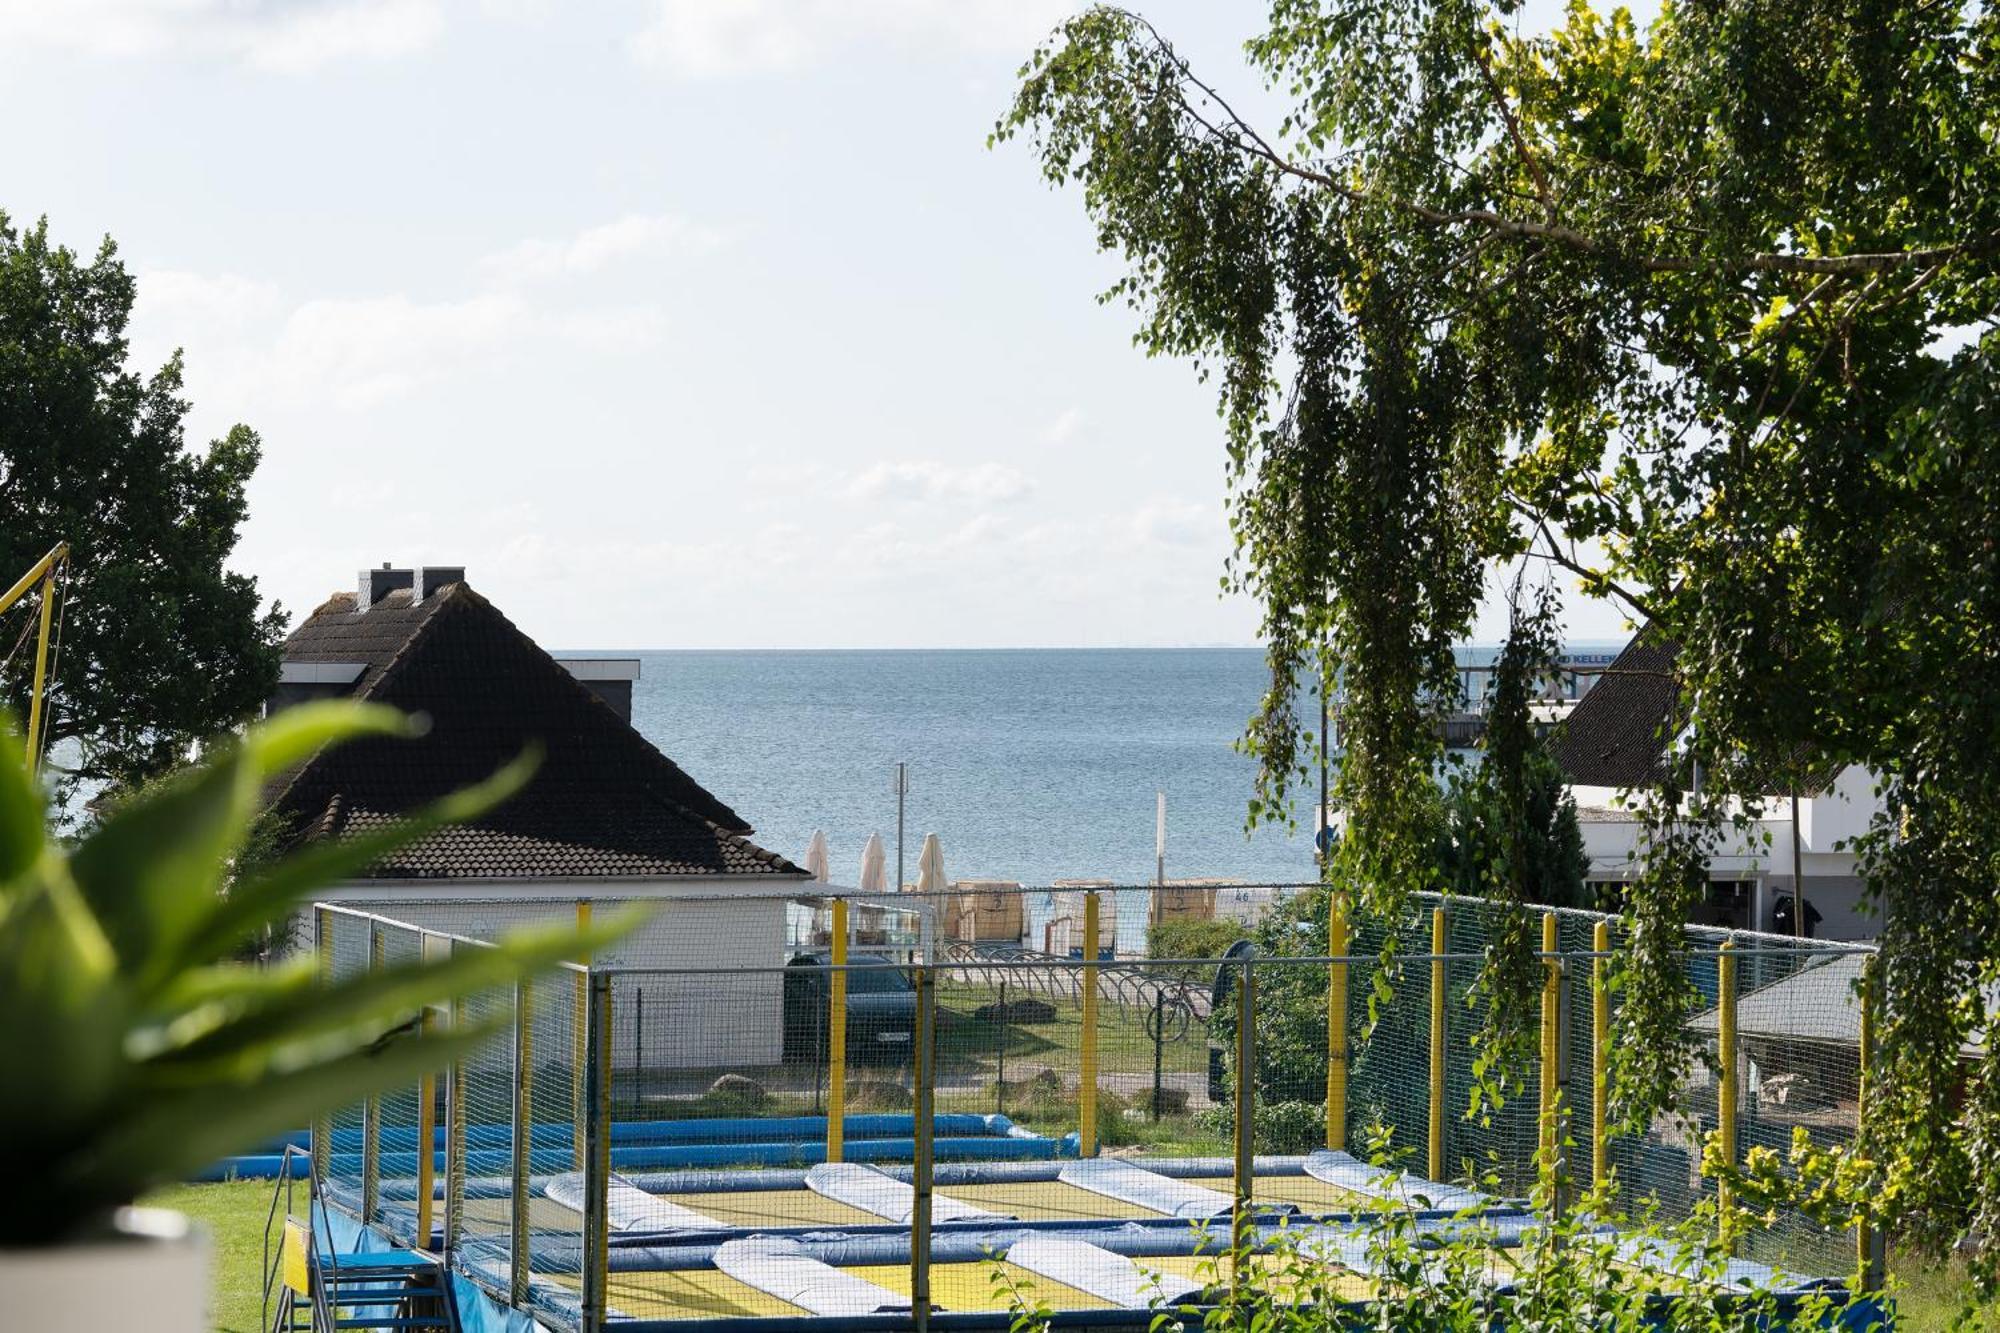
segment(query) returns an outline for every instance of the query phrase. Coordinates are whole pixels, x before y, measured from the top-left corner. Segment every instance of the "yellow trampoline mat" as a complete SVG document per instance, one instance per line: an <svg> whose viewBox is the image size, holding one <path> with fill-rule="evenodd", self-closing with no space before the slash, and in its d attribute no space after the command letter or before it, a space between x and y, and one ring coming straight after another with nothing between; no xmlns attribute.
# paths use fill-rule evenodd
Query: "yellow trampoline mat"
<svg viewBox="0 0 2000 1333"><path fill-rule="evenodd" d="M662 1319L804 1314L796 1306L713 1269L611 1273L609 1299L619 1313L636 1318ZM1013 1307L1010 1283L1023 1300L1061 1310L1102 1309L1111 1303L1011 1264L973 1263L936 1264L931 1273L933 1303L948 1311L1004 1311ZM680 1193L660 1196L735 1227L881 1226L885 1220L804 1189ZM1158 1216L1146 1210L1057 1180L943 1187L938 1193L1024 1220L1075 1219L1118 1220ZM1312 1213L1336 1213L1367 1207L1366 1199L1303 1175L1260 1177L1254 1193L1259 1202L1292 1204ZM1226 1284L1229 1274L1226 1255L1148 1257L1137 1262L1180 1276ZM900 1294L910 1294L908 1264L855 1267L845 1271ZM1372 1284L1360 1275L1337 1272L1331 1286L1341 1298L1364 1299ZM1258 1278L1293 1287L1281 1277L1288 1261L1269 1255L1251 1256ZM1192 1182L1229 1195L1232 1183L1227 1177L1198 1179ZM996 1289L996 1271L1006 1279Z"/></svg>
<svg viewBox="0 0 2000 1333"><path fill-rule="evenodd" d="M713 1269L665 1272L612 1272L609 1293L613 1309L621 1315L646 1319L708 1318L722 1316L803 1315L804 1310ZM1042 1304L1056 1310L1112 1309L1110 1302L1011 1264L973 1263L938 1264L931 1271L933 1305L952 1312L1008 1311L1018 1299L1024 1305ZM1203 1256L1171 1256L1140 1259L1139 1263L1168 1273L1227 1285L1227 1261ZM853 1267L842 1271L906 1296L911 1292L911 1275L907 1264ZM1361 1299L1369 1290L1366 1279L1342 1273L1334 1279L1333 1290L1344 1298ZM1259 1279L1269 1279L1265 1256L1253 1257Z"/></svg>
<svg viewBox="0 0 2000 1333"><path fill-rule="evenodd" d="M770 1227L883 1225L884 1219L802 1188L791 1190L755 1190L668 1194L661 1197L733 1226L749 1228ZM940 1186L937 1193L1023 1220L1118 1220L1157 1217L1156 1213L1073 1185L1052 1181ZM1364 1207L1367 1200L1304 1175L1259 1178L1253 1196L1261 1203L1292 1204L1310 1212L1336 1213ZM1228 1178L1204 1178L1192 1182L1228 1195L1232 1187Z"/></svg>

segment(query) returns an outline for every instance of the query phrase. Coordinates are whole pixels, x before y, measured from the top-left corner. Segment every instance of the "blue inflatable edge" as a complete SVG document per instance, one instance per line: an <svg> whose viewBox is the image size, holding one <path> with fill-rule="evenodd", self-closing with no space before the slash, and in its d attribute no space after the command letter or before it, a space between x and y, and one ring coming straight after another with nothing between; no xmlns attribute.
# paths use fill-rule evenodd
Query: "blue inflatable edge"
<svg viewBox="0 0 2000 1333"><path fill-rule="evenodd" d="M689 1120L616 1122L612 1127L613 1167L622 1170L659 1170L710 1167L808 1166L824 1160L826 1116L768 1118L736 1117ZM1077 1155L1080 1140L1074 1132L1053 1140L1017 1125L1005 1116L953 1113L934 1117L938 1160L1046 1160ZM904 1161L914 1156L913 1117L906 1114L868 1114L843 1118L850 1161ZM276 1178L288 1147L309 1148L309 1131L294 1131L266 1144L259 1151L223 1159L191 1177L195 1182ZM467 1172L474 1175L503 1174L512 1168L512 1135L507 1125L478 1125L467 1128ZM573 1159L574 1127L567 1122L536 1124L531 1134L531 1169L540 1172L568 1170ZM389 1126L382 1131L380 1170L388 1176L414 1176L417 1170L415 1129ZM362 1138L359 1130L336 1130L328 1170L334 1176L359 1173ZM433 1150L443 1150L444 1130L433 1132ZM434 1154L434 1168L442 1170L442 1160Z"/></svg>

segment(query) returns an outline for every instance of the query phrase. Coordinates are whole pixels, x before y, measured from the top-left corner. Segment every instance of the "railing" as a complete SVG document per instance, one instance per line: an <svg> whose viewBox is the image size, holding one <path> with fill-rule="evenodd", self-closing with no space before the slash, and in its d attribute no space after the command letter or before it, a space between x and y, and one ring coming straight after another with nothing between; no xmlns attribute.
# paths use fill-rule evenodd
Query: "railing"
<svg viewBox="0 0 2000 1333"><path fill-rule="evenodd" d="M1868 951L1760 936L1692 933L1687 976L1703 1002L1688 1018L1692 1038L1713 1045L1715 1077L1696 1067L1673 1109L1636 1138L1612 1136L1603 1117L1605 1061L1615 1003L1604 965L1615 923L1590 913L1544 915L1539 1047L1523 1093L1483 1120L1470 1119L1472 996L1493 919L1486 904L1439 903L1390 928L1321 917L1290 956L1131 960L1063 959L1013 947L949 945L938 964L738 965L719 942L712 965L634 967L631 952L454 1004L450 1023L498 1022L500 1034L445 1075L444 1248L453 1266L495 1297L552 1325L594 1331L618 1321L610 1299L611 1253L660 1240L613 1235L610 1194L614 1168L637 1182L618 1206L647 1208L646 1197L710 1189L737 1164L765 1169L744 1194L711 1200L733 1234L791 1234L802 1224L768 1173L824 1161L882 1165L913 1190L906 1254L912 1290L944 1293L933 1236L926 1207L938 1193L985 1188L959 1161L988 1150L1004 1161L1050 1160L1050 1168L995 1174L1047 1182L996 1208L1056 1208L1058 1159L1114 1146L1173 1159L1231 1200L1230 1235L1252 1238L1271 1201L1269 1174L1320 1148L1357 1152L1371 1126L1430 1181L1480 1180L1496 1199L1524 1197L1547 1169L1573 1194L1615 1173L1625 1204L1653 1198L1671 1219L1716 1191L1700 1171L1701 1141L1718 1131L1732 1160L1754 1145L1784 1146L1799 1127L1825 1143L1845 1139L1861 1111L1864 1014L1849 1039L1841 969L1862 964ZM429 1098L420 1091L406 1112L390 1097L359 1118L334 1117L315 1146L313 1191L423 1245L429 1242ZM322 909L322 949L353 967L451 937L381 916ZM1836 1241L1787 1216L1744 1255L1834 1268ZM1027 992L1058 1006L1047 1021L1009 1020L1008 1000ZM618 1306L675 1308L626 1273ZM791 1313L774 1298L737 1313ZM993 1112L1012 1125L962 1129ZM337 1262L326 1286L337 1307Z"/></svg>

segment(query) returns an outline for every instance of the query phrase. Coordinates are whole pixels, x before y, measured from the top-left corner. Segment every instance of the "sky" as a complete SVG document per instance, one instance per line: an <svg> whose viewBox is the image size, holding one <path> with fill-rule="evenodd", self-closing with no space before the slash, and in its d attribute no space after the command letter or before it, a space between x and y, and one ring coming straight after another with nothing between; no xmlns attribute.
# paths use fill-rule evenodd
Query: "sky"
<svg viewBox="0 0 2000 1333"><path fill-rule="evenodd" d="M1212 396L1186 363L1146 358L1131 346L1131 312L1093 299L1120 271L1096 246L1078 194L1047 187L1024 145L985 146L1023 58L1071 5L1055 0L0 0L0 208L85 251L109 233L140 282L132 354L147 369L183 348L194 441L249 423L266 448L235 564L297 616L372 564L457 564L530 635L561 648L1130 646L1255 643L1256 607L1218 591L1228 546L1223 443ZM1160 0L1142 9L1248 108L1271 108L1239 52L1262 6L1213 0ZM1605 607L1572 606L1576 639L1618 638L1623 622ZM1504 621L1491 604L1474 637L1496 638Z"/></svg>

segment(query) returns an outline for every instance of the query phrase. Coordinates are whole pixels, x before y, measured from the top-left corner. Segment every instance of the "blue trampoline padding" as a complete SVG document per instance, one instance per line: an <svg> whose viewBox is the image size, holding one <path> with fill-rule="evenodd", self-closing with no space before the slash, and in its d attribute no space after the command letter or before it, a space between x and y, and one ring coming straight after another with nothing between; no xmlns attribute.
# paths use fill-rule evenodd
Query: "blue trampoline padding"
<svg viewBox="0 0 2000 1333"><path fill-rule="evenodd" d="M825 1161L825 1142L765 1141L729 1143L612 1147L612 1168L624 1172L708 1166L809 1166ZM1059 1144L1049 1138L939 1137L932 1144L937 1161L1054 1160ZM916 1149L912 1139L872 1139L849 1143L845 1155L850 1162L909 1161ZM469 1148L465 1155L465 1171L472 1176L501 1176L512 1171L513 1155L509 1148ZM530 1173L545 1174L575 1169L574 1153L568 1148L537 1147L529 1153ZM417 1153L384 1151L379 1155L379 1170L383 1176L414 1177L418 1169ZM339 1153L332 1156L327 1168L332 1175L359 1175L362 1169L361 1153ZM433 1154L433 1171L444 1170L443 1154Z"/></svg>
<svg viewBox="0 0 2000 1333"><path fill-rule="evenodd" d="M649 1193L670 1194L806 1189L804 1169L779 1167L766 1169L663 1171L627 1175L633 1184ZM1058 1181L1063 1162L1055 1159L1007 1160L961 1160L938 1163L932 1177L936 1187L1022 1183L1044 1183ZM1136 1166L1177 1179L1230 1177L1234 1170L1234 1159L1217 1157L1143 1158L1126 1159ZM1254 1174L1260 1177L1303 1176L1305 1156L1261 1156L1254 1159ZM914 1168L905 1164L881 1164L878 1168L897 1180L912 1181ZM850 1151L848 1160L866 1160Z"/></svg>
<svg viewBox="0 0 2000 1333"><path fill-rule="evenodd" d="M729 1117L615 1122L611 1128L613 1146L654 1146L796 1139L825 1141L827 1122L825 1115L794 1117ZM934 1117L934 1135L956 1137L1043 1138L1003 1116L948 1112ZM909 1114L862 1114L843 1117L845 1140L912 1137L914 1120ZM536 1123L531 1140L535 1147L562 1148L573 1144L574 1125L566 1121ZM512 1127L502 1124L468 1125L465 1138L470 1147L511 1147ZM412 1127L389 1126L380 1130L379 1145L384 1151L411 1151L416 1147L417 1131ZM364 1144L361 1130L347 1128L333 1131L333 1151L359 1152ZM446 1129L435 1127L432 1147L440 1150L445 1146ZM307 1135L299 1131L284 1138L306 1147ZM282 1144L274 1144L264 1151L282 1152Z"/></svg>

